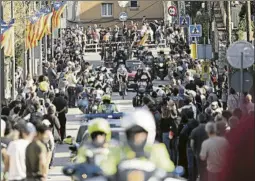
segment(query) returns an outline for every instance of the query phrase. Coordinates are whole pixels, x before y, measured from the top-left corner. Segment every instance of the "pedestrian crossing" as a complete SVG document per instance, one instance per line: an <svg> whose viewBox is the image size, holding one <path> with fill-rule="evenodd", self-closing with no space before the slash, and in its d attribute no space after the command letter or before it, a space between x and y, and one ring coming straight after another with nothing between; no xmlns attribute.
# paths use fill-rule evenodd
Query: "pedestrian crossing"
<svg viewBox="0 0 255 181"><path fill-rule="evenodd" d="M49 172L48 181L71 181L71 178L69 177L64 176L62 172L63 166L70 164L69 155L70 157L69 146L64 144L62 145L57 145L57 146L54 158L55 158L53 168L49 170ZM67 115L67 123L66 127L67 131L67 135L69 135L76 138L77 132L81 123L82 113L78 108L72 108L74 109L69 109ZM132 100L113 100L113 101L117 106L120 112L131 113L134 109L132 105Z"/></svg>

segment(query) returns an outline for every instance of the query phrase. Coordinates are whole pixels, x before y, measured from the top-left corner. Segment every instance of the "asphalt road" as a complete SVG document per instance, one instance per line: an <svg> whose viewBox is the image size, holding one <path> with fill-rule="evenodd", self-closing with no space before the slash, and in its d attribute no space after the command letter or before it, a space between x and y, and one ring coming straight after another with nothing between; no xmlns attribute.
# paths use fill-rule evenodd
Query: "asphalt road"
<svg viewBox="0 0 255 181"><path fill-rule="evenodd" d="M62 170L63 166L70 164L69 156L70 154L68 149L68 145L62 144L64 145L57 145L56 150L53 168L50 171L48 180L55 181L70 181L72 180L68 177L67 177L62 174ZM73 109L69 109L67 116L67 135L69 135L75 138L77 134L78 129L81 123L79 115L83 114L76 108ZM132 99L135 95L135 93L133 92L129 92L124 101L118 94L119 93L113 93L112 98L119 108L121 112L131 112L135 109L132 106ZM92 53L88 53L86 56L87 61L91 62L94 66L97 66L103 64L101 63L99 54ZM164 81L156 80L152 84L156 86L159 85L166 84L169 82L166 80Z"/></svg>

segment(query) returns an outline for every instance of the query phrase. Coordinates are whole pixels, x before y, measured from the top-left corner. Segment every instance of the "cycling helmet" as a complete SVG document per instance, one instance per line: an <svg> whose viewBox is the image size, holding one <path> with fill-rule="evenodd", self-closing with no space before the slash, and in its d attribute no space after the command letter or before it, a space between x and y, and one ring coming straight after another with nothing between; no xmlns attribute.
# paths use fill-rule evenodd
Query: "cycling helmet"
<svg viewBox="0 0 255 181"><path fill-rule="evenodd" d="M155 129L156 131L155 121L153 115L148 110L142 109L136 109L136 110L129 114L126 114L121 121L121 126L127 131L133 128L133 127L137 127L137 126L142 128L148 133L147 140L147 144L153 144L155 140L156 133ZM147 121L144 121L145 120Z"/></svg>
<svg viewBox="0 0 255 181"><path fill-rule="evenodd" d="M102 96L102 101L111 101L111 96L106 94L107 95Z"/></svg>
<svg viewBox="0 0 255 181"><path fill-rule="evenodd" d="M106 120L102 118L96 118L92 120L91 121L88 127L88 132L90 136L94 133L97 132L102 132L106 134L106 140L107 142L111 141L111 131L110 126L107 120Z"/></svg>

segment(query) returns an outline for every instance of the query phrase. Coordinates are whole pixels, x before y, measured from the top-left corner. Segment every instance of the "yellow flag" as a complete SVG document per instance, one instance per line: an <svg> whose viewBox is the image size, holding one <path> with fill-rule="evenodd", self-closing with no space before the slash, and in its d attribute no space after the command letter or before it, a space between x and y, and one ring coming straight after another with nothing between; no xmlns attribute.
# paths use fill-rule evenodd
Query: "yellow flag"
<svg viewBox="0 0 255 181"><path fill-rule="evenodd" d="M150 34L146 33L138 44L139 45L141 46L145 45L145 44L148 39L149 35Z"/></svg>

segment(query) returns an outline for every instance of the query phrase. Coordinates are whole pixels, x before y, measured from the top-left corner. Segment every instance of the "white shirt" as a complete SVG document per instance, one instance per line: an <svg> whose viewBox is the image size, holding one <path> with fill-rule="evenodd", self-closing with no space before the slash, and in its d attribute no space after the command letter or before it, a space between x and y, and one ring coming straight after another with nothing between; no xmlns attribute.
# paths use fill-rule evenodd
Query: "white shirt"
<svg viewBox="0 0 255 181"><path fill-rule="evenodd" d="M26 149L30 141L22 139L17 139L19 140L12 141L9 145L7 149L7 153L9 157L9 169L8 180L21 180L26 178L26 168L25 157Z"/></svg>

